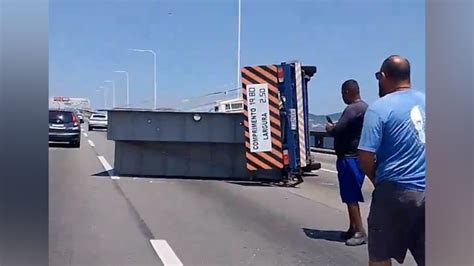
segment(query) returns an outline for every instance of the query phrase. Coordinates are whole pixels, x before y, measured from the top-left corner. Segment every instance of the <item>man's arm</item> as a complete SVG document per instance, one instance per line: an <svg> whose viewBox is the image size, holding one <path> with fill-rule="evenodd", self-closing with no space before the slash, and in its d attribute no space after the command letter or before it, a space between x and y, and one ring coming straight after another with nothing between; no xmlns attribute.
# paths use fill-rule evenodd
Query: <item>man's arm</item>
<svg viewBox="0 0 474 266"><path fill-rule="evenodd" d="M335 136L339 134L341 132L345 131L346 128L349 122L352 117L352 112L350 108L349 107L345 109L341 116L339 120L336 124L327 124L326 126L326 130L331 136Z"/></svg>
<svg viewBox="0 0 474 266"><path fill-rule="evenodd" d="M375 184L375 154L371 152L360 150L358 152L358 161L359 167L364 174L370 179L373 184Z"/></svg>
<svg viewBox="0 0 474 266"><path fill-rule="evenodd" d="M361 138L359 143L358 152L358 157L359 167L364 174L375 184L375 155L379 148L381 144L383 132L383 125L382 120L379 114L375 110L368 109L365 114L364 118L364 122L361 134Z"/></svg>

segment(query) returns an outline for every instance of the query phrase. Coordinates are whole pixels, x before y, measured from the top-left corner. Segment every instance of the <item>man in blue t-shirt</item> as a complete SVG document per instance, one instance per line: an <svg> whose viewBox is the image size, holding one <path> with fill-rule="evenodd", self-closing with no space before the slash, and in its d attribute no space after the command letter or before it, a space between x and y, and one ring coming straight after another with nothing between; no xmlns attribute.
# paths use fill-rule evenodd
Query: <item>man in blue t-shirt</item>
<svg viewBox="0 0 474 266"><path fill-rule="evenodd" d="M425 116L425 95L410 88L410 65L407 59L397 56L391 56L383 62L380 71L375 74L378 81L380 98L367 109L358 149L359 165L375 186L368 221L368 244L370 265L391 265L391 258L395 259L402 264L409 249L419 265L425 265Z"/></svg>

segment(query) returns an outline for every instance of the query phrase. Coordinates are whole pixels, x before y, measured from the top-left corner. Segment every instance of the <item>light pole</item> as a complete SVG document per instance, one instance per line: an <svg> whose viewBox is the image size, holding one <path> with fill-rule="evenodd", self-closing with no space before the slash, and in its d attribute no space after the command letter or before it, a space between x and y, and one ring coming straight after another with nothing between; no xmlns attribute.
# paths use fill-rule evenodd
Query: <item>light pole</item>
<svg viewBox="0 0 474 266"><path fill-rule="evenodd" d="M127 71L119 70L117 71L113 71L116 73L124 73L126 77L126 106L128 107L130 105L129 98L129 73Z"/></svg>
<svg viewBox="0 0 474 266"><path fill-rule="evenodd" d="M237 53L237 88L240 88L241 86L241 81L240 64L241 58L240 54L241 44L241 0L238 0L238 34ZM238 92L240 96L242 94L239 89Z"/></svg>
<svg viewBox="0 0 474 266"><path fill-rule="evenodd" d="M153 50L135 49L131 49L132 51L137 52L144 52L151 53L154 57L154 109L157 109L157 89L156 72L157 72L156 65L157 60L156 59L156 54Z"/></svg>
<svg viewBox="0 0 474 266"><path fill-rule="evenodd" d="M115 108L116 106L116 99L115 86L115 82L112 80L106 80L103 82L107 83L111 83L112 85L112 92L113 96L112 103L112 108Z"/></svg>
<svg viewBox="0 0 474 266"><path fill-rule="evenodd" d="M107 88L106 88L102 86L101 85L97 91L98 92L104 91L103 92L104 108L105 110L107 107Z"/></svg>

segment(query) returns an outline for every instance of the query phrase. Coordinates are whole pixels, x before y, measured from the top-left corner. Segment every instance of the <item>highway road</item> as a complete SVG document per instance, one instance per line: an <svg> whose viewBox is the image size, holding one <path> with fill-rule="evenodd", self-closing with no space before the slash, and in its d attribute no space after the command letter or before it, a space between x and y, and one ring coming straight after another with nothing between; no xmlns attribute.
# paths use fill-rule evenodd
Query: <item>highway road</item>
<svg viewBox="0 0 474 266"><path fill-rule="evenodd" d="M106 139L106 132L83 132L82 144L80 150L52 144L49 153L50 189L50 265L58 266L71 265L267 265L367 265L367 246L347 247L339 238L339 232L347 230L347 216L344 206L339 199L334 156L321 154L320 158L323 168L306 177L300 188L289 188L275 187L253 182L237 182L121 177L110 176L108 171L114 160L114 144ZM361 205L365 218L367 214L372 186L367 181L363 191L368 202ZM415 265L411 258L405 265Z"/></svg>

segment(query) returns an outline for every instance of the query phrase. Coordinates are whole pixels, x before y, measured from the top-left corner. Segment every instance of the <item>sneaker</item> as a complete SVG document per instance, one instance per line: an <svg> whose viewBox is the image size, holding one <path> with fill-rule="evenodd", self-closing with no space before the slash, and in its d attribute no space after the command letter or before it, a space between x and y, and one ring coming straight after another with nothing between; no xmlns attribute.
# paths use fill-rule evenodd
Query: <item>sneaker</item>
<svg viewBox="0 0 474 266"><path fill-rule="evenodd" d="M304 182L305 181L301 178L294 178L292 181L294 182L289 185L291 187L295 187Z"/></svg>
<svg viewBox="0 0 474 266"><path fill-rule="evenodd" d="M353 236L355 232L351 227L350 230L349 228L346 232L342 232L341 234L341 238L344 240L347 240L353 237Z"/></svg>
<svg viewBox="0 0 474 266"><path fill-rule="evenodd" d="M365 233L360 232L356 232L352 237L347 240L346 241L346 245L349 246L357 246L361 245L366 244L367 240L367 237Z"/></svg>

